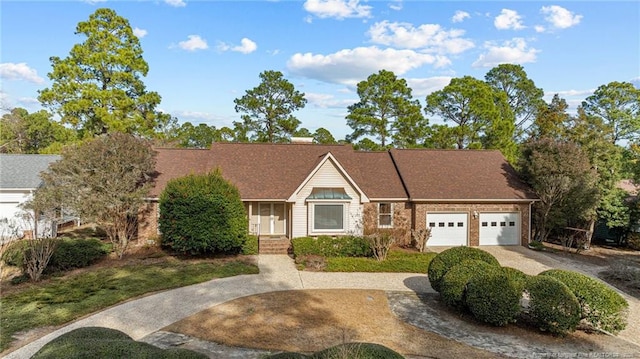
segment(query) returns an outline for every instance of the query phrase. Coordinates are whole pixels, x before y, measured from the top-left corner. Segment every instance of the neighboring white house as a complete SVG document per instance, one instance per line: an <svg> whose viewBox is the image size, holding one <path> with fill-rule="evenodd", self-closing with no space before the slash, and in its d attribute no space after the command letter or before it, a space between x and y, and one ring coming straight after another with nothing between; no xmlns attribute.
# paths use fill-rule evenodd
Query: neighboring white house
<svg viewBox="0 0 640 359"><path fill-rule="evenodd" d="M25 231L33 230L33 223L28 218L32 218L32 214L25 211L19 206L31 199L36 189L42 185L42 180L39 174L48 168L49 164L60 159L60 155L16 154L0 154L0 237L10 237L23 235ZM41 227L44 231L47 228Z"/></svg>

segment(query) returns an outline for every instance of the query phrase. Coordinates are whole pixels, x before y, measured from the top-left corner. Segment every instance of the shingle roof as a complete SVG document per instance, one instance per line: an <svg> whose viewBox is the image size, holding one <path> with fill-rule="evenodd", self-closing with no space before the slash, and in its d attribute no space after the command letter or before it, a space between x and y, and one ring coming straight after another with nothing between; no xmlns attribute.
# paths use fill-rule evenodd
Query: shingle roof
<svg viewBox="0 0 640 359"><path fill-rule="evenodd" d="M535 194L529 188L520 178L498 150L404 150L392 149L390 152L402 176L411 200L531 200L536 198Z"/></svg>
<svg viewBox="0 0 640 359"><path fill-rule="evenodd" d="M40 177L40 173L48 168L49 164L62 158L58 155L19 154L0 154L0 189L35 189L39 187L42 182Z"/></svg>
<svg viewBox="0 0 640 359"><path fill-rule="evenodd" d="M237 186L244 200L287 200L293 193L327 154L331 154L366 195L371 199L432 199L503 200L534 199L533 195L498 151L396 150L377 152L365 152L355 151L348 145L282 144L256 143L214 143L210 150L192 149L157 149L157 177L150 193L150 197L158 197L169 180L193 173L205 173L218 167L222 170L222 175Z"/></svg>

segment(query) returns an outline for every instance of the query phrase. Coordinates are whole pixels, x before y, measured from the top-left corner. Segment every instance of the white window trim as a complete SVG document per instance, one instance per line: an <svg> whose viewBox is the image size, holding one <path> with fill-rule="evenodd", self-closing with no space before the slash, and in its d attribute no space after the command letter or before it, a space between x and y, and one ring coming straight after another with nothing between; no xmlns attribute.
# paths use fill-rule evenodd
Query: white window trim
<svg viewBox="0 0 640 359"><path fill-rule="evenodd" d="M349 206L350 202L346 201L324 200L308 200L309 204L309 231L311 235L334 234L338 234L347 233L349 228L348 220ZM315 229L315 205L342 205L343 209L343 228L339 229Z"/></svg>
<svg viewBox="0 0 640 359"><path fill-rule="evenodd" d="M379 203L378 204L378 212L377 214L378 228L393 228L394 218L394 203L392 202L381 202ZM390 221L391 225L381 225L380 223L380 219L381 215L383 215L380 211L380 205L384 203L388 203L390 206L390 213L388 214L383 214L386 215L390 215L391 219Z"/></svg>

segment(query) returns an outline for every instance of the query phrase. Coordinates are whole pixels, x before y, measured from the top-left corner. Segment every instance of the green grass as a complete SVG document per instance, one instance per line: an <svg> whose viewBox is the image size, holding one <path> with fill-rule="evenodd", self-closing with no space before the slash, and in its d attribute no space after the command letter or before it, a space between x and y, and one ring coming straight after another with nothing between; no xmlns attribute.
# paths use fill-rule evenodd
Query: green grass
<svg viewBox="0 0 640 359"><path fill-rule="evenodd" d="M426 273L430 261L435 257L436 253L427 252L423 253L411 252L407 252L396 250L391 250L388 255L386 261L378 261L372 258L354 257L332 257L326 258L327 264L325 271L332 272L395 272L418 273Z"/></svg>
<svg viewBox="0 0 640 359"><path fill-rule="evenodd" d="M18 332L44 326L53 326L62 324L120 302L146 293L194 284L217 278L246 274L258 274L258 267L238 261L230 261L222 263L202 262L192 262L173 260L157 264L135 265L113 268L102 268L72 276L55 278L45 284L35 284L24 290L4 296L0 300L1 315L0 320L0 352L8 348L14 334Z"/></svg>

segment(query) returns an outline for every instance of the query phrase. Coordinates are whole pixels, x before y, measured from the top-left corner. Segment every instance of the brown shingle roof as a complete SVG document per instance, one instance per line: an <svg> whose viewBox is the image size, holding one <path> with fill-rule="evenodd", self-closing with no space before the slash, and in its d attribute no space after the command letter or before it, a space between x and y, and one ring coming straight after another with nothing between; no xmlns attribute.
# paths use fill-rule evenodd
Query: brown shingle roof
<svg viewBox="0 0 640 359"><path fill-rule="evenodd" d="M409 197L414 200L442 199L463 200L503 200L534 199L533 195L498 151L424 150L392 150L388 152L356 152L348 145L241 143L214 143L210 150L192 149L157 149L157 177L149 197L158 197L169 180L193 173L200 174L220 167L224 176L238 187L243 199L266 200L287 200L325 156L330 152L364 193L371 199L404 199Z"/></svg>
<svg viewBox="0 0 640 359"><path fill-rule="evenodd" d="M390 152L401 174L406 186L411 200L529 200L537 198L529 188L518 176L499 151L489 150L402 150L392 149Z"/></svg>

